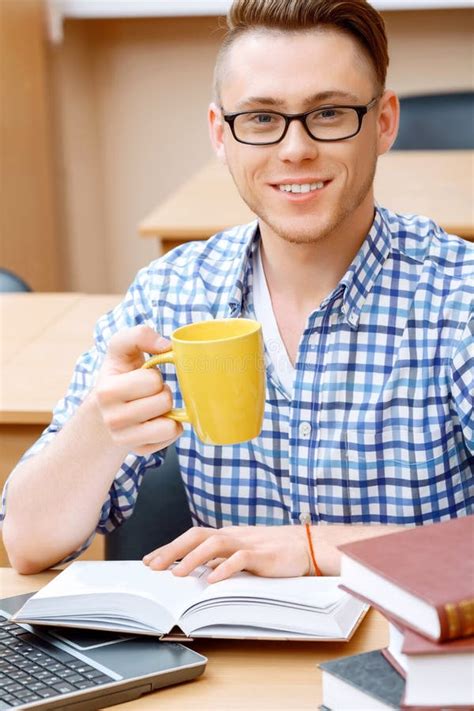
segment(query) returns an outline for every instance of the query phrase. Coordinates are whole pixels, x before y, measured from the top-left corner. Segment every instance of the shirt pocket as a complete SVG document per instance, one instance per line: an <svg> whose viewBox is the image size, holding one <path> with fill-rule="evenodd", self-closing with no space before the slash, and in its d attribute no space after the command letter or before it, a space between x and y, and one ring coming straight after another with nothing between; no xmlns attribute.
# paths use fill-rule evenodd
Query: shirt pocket
<svg viewBox="0 0 474 711"><path fill-rule="evenodd" d="M428 427L412 427L393 425L346 430L345 445L346 459L350 462L364 463L366 468L387 473L391 470L395 473L409 473L418 477L425 475L458 471L458 454L452 424L448 423L444 426L439 424Z"/></svg>

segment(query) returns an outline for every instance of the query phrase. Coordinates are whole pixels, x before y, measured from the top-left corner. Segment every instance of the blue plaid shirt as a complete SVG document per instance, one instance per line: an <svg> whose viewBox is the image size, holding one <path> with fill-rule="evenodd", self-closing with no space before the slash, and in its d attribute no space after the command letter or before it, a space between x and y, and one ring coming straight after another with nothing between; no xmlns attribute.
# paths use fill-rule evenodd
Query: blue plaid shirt
<svg viewBox="0 0 474 711"><path fill-rule="evenodd" d="M208 526L298 523L300 514L309 512L313 523L368 523L423 524L472 512L474 460L474 278L474 246L449 235L425 217L397 215L378 207L370 233L339 284L310 315L298 349L292 397L285 394L268 357L265 418L260 436L242 445L213 447L200 442L188 424L176 445L194 524ZM98 321L94 347L79 359L66 397L56 407L51 424L26 456L31 456L50 441L78 407L93 384L110 338L118 329L146 323L167 337L178 327L193 321L218 318L255 317L252 294L252 256L260 238L256 222L217 234L208 241L182 245L140 271L121 304ZM161 463L163 452L144 457L130 453L119 470L102 509L97 531L109 532L131 515L144 471ZM183 405L172 365L161 367L178 406Z"/></svg>

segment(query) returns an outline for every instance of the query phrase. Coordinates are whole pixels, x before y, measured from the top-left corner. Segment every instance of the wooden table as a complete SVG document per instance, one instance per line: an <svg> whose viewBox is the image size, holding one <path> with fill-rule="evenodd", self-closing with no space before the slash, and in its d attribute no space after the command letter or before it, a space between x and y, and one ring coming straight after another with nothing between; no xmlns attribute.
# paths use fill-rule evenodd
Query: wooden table
<svg viewBox="0 0 474 711"><path fill-rule="evenodd" d="M349 643L277 642L202 640L193 642L193 648L205 655L209 661L204 675L196 681L167 688L123 705L111 707L118 710L139 709L150 711L184 711L192 709L197 711L258 709L264 711L302 711L306 709L316 710L322 701L321 674L317 666L322 661L381 648L388 643L387 623L381 615L371 610ZM21 576L10 569L1 569L0 574L0 588L3 596L7 596L35 591L51 580L55 573L51 571L33 576Z"/></svg>
<svg viewBox="0 0 474 711"><path fill-rule="evenodd" d="M1 368L0 393L0 487L25 450L35 441L50 421L53 407L65 392L78 356L92 344L94 325L98 317L116 305L121 298L117 295L89 295L74 293L16 293L0 295ZM86 557L102 557L102 540L98 539ZM0 545L0 565L5 565L7 561L2 542Z"/></svg>
<svg viewBox="0 0 474 711"><path fill-rule="evenodd" d="M382 156L379 160L375 182L375 197L380 204L398 212L425 215L433 219L449 232L474 241L474 151L395 151ZM164 202L156 207L139 225L139 234L144 237L152 237L158 240L160 251L164 252L186 241L198 239L206 239L222 229L251 221L255 216L242 201L226 168L213 159Z"/></svg>
<svg viewBox="0 0 474 711"><path fill-rule="evenodd" d="M0 395L0 423L38 424L45 425L49 423L53 406L64 393L70 379L75 362L81 353L92 345L94 325L99 316L114 307L121 300L119 295L90 295L74 293L17 293L13 294L0 294L0 319L2 338L1 355L2 381Z"/></svg>

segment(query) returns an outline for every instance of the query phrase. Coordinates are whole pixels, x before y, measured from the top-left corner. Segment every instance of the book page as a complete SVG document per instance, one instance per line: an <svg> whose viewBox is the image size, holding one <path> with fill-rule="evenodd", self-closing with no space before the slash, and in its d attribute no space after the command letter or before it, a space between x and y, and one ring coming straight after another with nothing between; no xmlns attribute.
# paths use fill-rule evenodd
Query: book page
<svg viewBox="0 0 474 711"><path fill-rule="evenodd" d="M245 628L274 630L281 636L304 635L320 639L346 639L364 611L364 604L349 595L338 588L339 577L261 578L244 573L209 586L200 596L200 600L189 607L181 617L180 627L190 636L207 636L210 626L213 630L218 625L233 626L235 636L246 636Z"/></svg>
<svg viewBox="0 0 474 711"><path fill-rule="evenodd" d="M235 575L228 579L204 587L200 593L198 603L226 598L235 598L253 600L259 599L276 601L284 603L289 606L304 607L323 611L327 611L336 605L345 594L338 588L340 577L305 577L283 578L263 578L243 572Z"/></svg>
<svg viewBox="0 0 474 711"><path fill-rule="evenodd" d="M97 604L104 594L108 596L107 608L112 605L114 596L132 595L137 597L137 608L140 609L140 598L145 598L154 602L168 610L176 622L179 618L182 612L194 602L208 585L205 579L210 570L201 568L185 578L176 578L170 570L162 571L153 571L140 561L76 561L31 598L37 610L40 603L43 610L48 598L89 597L87 608L91 611L90 598L97 596ZM26 613L29 601L24 607ZM128 609L128 613L133 613L133 609Z"/></svg>

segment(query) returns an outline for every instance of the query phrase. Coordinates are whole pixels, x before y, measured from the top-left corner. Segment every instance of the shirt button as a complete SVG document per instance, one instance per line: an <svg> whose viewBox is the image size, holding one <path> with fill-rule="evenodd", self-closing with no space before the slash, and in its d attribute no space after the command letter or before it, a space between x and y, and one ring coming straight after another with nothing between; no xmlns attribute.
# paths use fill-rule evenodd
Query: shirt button
<svg viewBox="0 0 474 711"><path fill-rule="evenodd" d="M311 432L311 424L308 422L302 422L299 426L298 432L301 439L309 439Z"/></svg>

